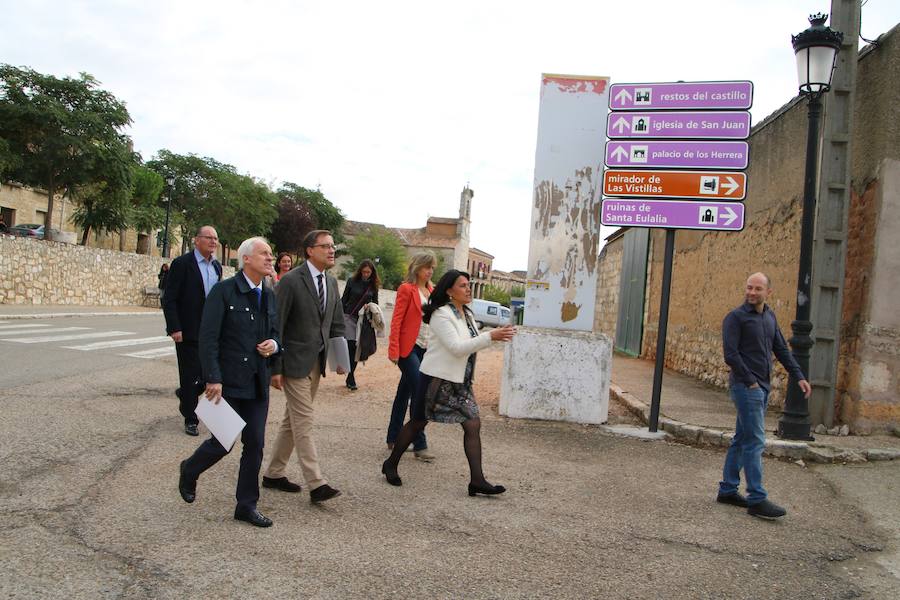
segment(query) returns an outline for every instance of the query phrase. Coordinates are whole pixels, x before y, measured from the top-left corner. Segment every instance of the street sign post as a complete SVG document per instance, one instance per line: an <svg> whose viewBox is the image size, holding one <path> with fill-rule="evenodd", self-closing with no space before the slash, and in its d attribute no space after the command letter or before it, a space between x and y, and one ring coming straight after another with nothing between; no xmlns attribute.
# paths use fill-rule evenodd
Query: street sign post
<svg viewBox="0 0 900 600"><path fill-rule="evenodd" d="M656 110L727 109L744 110L752 106L753 84L749 81L711 81L703 82L617 84L610 85L609 104L610 109L630 111L641 110Z"/></svg>
<svg viewBox="0 0 900 600"><path fill-rule="evenodd" d="M711 202L695 201L624 199L603 199L601 210L601 224L609 226L728 231L742 231L744 224L744 204L739 202Z"/></svg>
<svg viewBox="0 0 900 600"><path fill-rule="evenodd" d="M606 165L613 167L689 168L744 169L748 166L749 144L743 141L634 141L616 140L606 142Z"/></svg>
<svg viewBox="0 0 900 600"><path fill-rule="evenodd" d="M604 196L623 197L708 199L743 200L746 194L746 175L741 172L640 170L629 170L609 169L604 172L603 192Z"/></svg>
<svg viewBox="0 0 900 600"><path fill-rule="evenodd" d="M703 139L746 139L750 134L751 116L747 111L696 112L690 111L654 113L650 112L632 113L613 112L607 122L607 138L680 138Z"/></svg>

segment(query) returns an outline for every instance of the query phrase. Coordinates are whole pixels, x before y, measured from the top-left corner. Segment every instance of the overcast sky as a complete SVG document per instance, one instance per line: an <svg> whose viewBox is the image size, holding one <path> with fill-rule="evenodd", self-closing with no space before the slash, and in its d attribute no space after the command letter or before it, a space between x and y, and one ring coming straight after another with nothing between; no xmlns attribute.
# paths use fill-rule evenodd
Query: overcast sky
<svg viewBox="0 0 900 600"><path fill-rule="evenodd" d="M351 219L402 227L422 227L428 215L456 217L460 193L467 181L475 192L472 213L472 245L495 255L494 268L512 270L526 267L541 72L609 76L613 82L748 79L755 83L754 124L791 99L797 86L790 36L806 29L808 13L831 10L829 2L800 0L704 0L613 2L458 0L452 3L346 0L342 2L273 1L79 1L1 0L0 61L59 76L88 72L128 105L134 123L129 132L146 160L161 148L216 158L277 187L284 180L320 190ZM862 9L862 36L872 39L900 22L900 1L867 0Z"/></svg>

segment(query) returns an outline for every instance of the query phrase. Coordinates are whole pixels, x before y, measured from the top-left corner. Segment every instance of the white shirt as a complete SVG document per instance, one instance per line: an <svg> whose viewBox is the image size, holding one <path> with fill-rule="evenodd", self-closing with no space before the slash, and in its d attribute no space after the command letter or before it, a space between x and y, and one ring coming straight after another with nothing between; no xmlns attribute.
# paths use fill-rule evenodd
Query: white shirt
<svg viewBox="0 0 900 600"><path fill-rule="evenodd" d="M322 274L322 304L321 309L324 313L327 299L327 280L324 272L317 269L308 259L306 263L313 278L313 283L318 295L318 284L319 286L318 276Z"/></svg>

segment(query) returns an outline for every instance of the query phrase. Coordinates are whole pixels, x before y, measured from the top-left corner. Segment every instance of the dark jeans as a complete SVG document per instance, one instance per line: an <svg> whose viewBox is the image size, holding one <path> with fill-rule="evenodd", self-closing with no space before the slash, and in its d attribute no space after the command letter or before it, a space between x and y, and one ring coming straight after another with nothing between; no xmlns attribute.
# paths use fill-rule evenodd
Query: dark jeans
<svg viewBox="0 0 900 600"><path fill-rule="evenodd" d="M719 485L719 494L724 495L737 493L740 482L740 471L743 469L747 492L747 502L752 505L761 502L767 498L767 493L762 484L763 475L762 456L765 444L765 416L768 400L768 391L761 387L750 388L740 382L730 387L731 398L736 408L736 423L734 436L726 455L722 480Z"/></svg>
<svg viewBox="0 0 900 600"><path fill-rule="evenodd" d="M242 449L236 493L237 509L243 512L255 510L259 496L259 473L263 457L264 435L268 409L268 399L244 399L226 398L227 403L247 422L241 436ZM192 480L196 480L203 472L211 467L229 453L214 437L204 441L184 464L185 475Z"/></svg>
<svg viewBox="0 0 900 600"><path fill-rule="evenodd" d="M407 357L401 357L398 361L398 366L402 373L393 404L386 440L389 445L394 443L401 428L410 405L410 401L418 386L419 378L419 370L422 358L426 350L415 344L413 349ZM413 450L423 450L427 448L427 441L424 432L420 432L413 440Z"/></svg>
<svg viewBox="0 0 900 600"><path fill-rule="evenodd" d="M198 419L195 413L198 396L204 391L205 386L201 385L202 371L199 355L198 341L175 343L179 375L179 389L176 393L179 399L179 410L184 419L185 424L198 424Z"/></svg>

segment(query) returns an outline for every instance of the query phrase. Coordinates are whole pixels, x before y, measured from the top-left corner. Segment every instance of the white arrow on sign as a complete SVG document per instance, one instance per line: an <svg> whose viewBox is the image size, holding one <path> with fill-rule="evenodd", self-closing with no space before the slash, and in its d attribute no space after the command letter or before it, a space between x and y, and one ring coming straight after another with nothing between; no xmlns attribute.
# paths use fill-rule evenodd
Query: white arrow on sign
<svg viewBox="0 0 900 600"><path fill-rule="evenodd" d="M620 134L624 132L625 127L629 126L629 122L624 117L620 117L613 125L613 129L617 129Z"/></svg>
<svg viewBox="0 0 900 600"><path fill-rule="evenodd" d="M729 195L733 193L739 186L738 182L732 177L729 176L726 178L728 183L721 184L721 188L725 190L725 195Z"/></svg>
<svg viewBox="0 0 900 600"><path fill-rule="evenodd" d="M622 162L622 158L626 158L630 155L622 146L618 146L612 153L612 158L618 162Z"/></svg>
<svg viewBox="0 0 900 600"><path fill-rule="evenodd" d="M620 102L621 105L625 105L627 99L628 102L632 101L632 96L626 89L623 89L616 95L615 99Z"/></svg>
<svg viewBox="0 0 900 600"><path fill-rule="evenodd" d="M738 216L736 212L732 208L728 206L724 206L723 209L728 215L727 219L724 223L724 226L728 226L736 220Z"/></svg>

